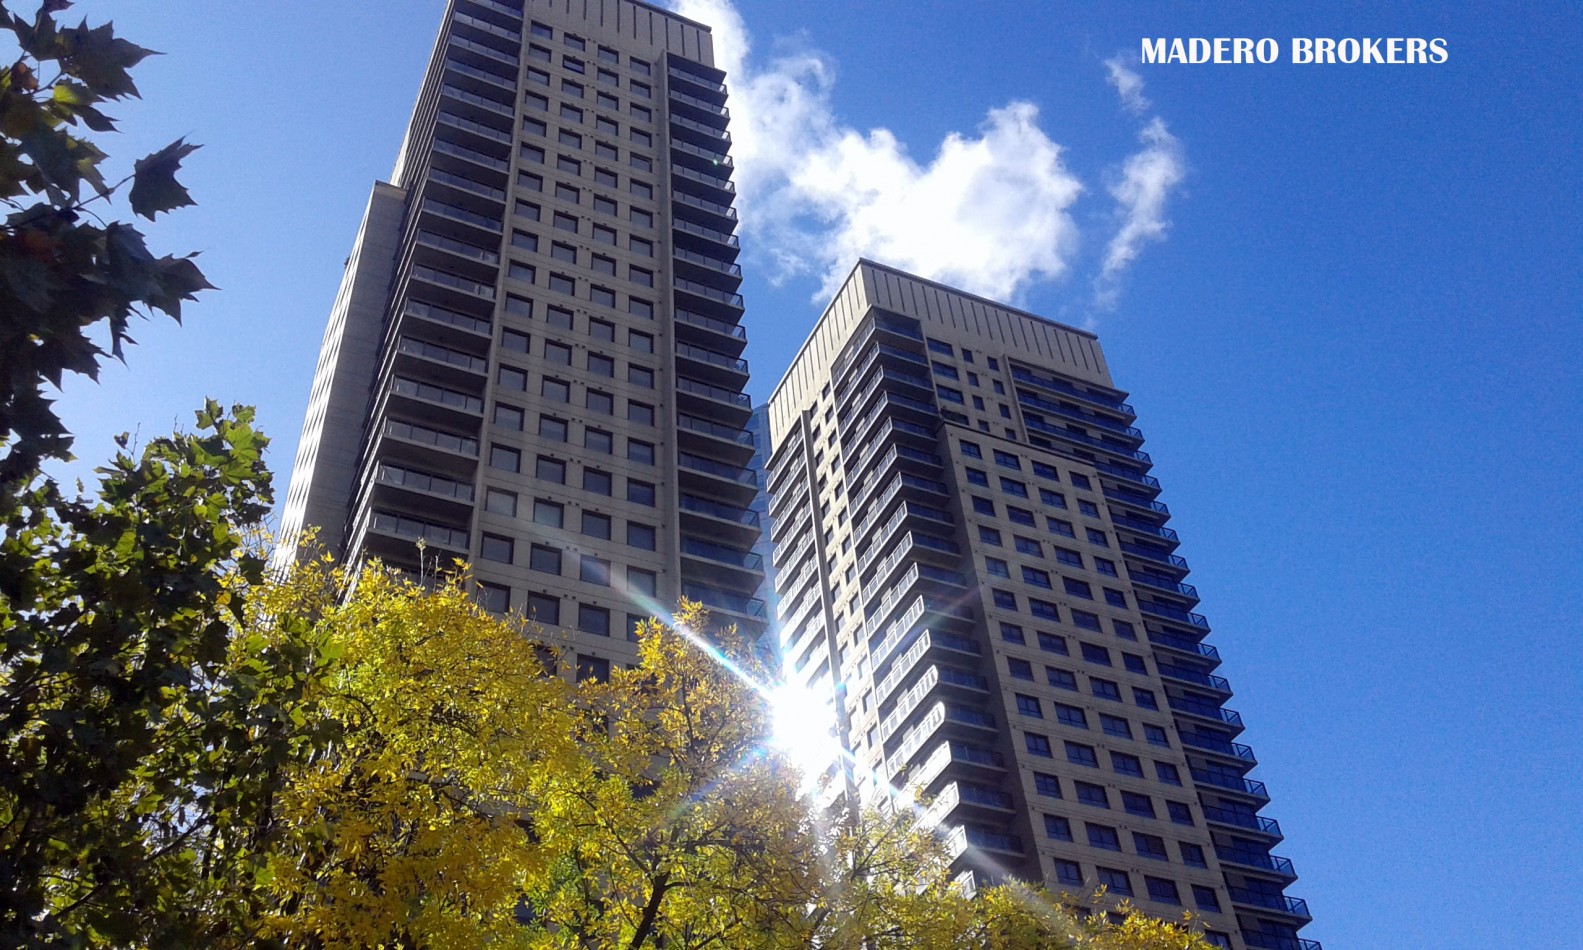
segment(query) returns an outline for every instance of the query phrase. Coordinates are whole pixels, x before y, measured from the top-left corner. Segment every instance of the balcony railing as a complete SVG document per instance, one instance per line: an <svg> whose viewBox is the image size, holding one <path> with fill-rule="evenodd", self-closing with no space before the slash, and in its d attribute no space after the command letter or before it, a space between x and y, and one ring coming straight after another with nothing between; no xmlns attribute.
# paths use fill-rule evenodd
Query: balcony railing
<svg viewBox="0 0 1583 950"><path fill-rule="evenodd" d="M1045 422L1042 418L1024 413L1024 421L1029 429L1059 437L1067 440L1097 448L1118 456L1135 460L1144 464L1152 464L1152 460L1148 453L1138 450L1131 449L1124 445L1096 438Z"/></svg>
<svg viewBox="0 0 1583 950"><path fill-rule="evenodd" d="M1166 540L1174 542L1179 541L1179 537L1176 531L1170 528L1153 524L1149 522L1123 515L1112 514L1111 519L1114 525L1139 533L1148 534Z"/></svg>
<svg viewBox="0 0 1583 950"><path fill-rule="evenodd" d="M511 65L514 69L518 64L518 57L463 38L453 34L449 40L452 45L478 54L501 63Z"/></svg>
<svg viewBox="0 0 1583 950"><path fill-rule="evenodd" d="M1170 707L1174 710L1224 722L1233 725L1241 727L1243 723L1242 717L1236 711L1230 710L1208 703L1168 695L1167 700Z"/></svg>
<svg viewBox="0 0 1583 950"><path fill-rule="evenodd" d="M686 599L703 604L707 608L715 608L762 619L767 617L765 604L762 600L732 594L693 584L683 584L683 595Z"/></svg>
<svg viewBox="0 0 1583 950"><path fill-rule="evenodd" d="M487 264L498 264L500 259L499 254L472 244L420 229L416 236L416 243Z"/></svg>
<svg viewBox="0 0 1583 950"><path fill-rule="evenodd" d="M1138 606L1142 612L1188 624L1205 630L1209 630L1208 620L1202 615L1171 605L1139 599Z"/></svg>
<svg viewBox="0 0 1583 950"><path fill-rule="evenodd" d="M1218 651L1214 646L1197 642L1185 637L1153 630L1147 630L1148 638L1152 643L1185 652L1194 653L1200 656L1218 661L1221 659Z"/></svg>
<svg viewBox="0 0 1583 950"><path fill-rule="evenodd" d="M1219 676L1205 673L1201 671L1166 663L1159 663L1158 667L1161 676L1193 683L1211 689L1230 694L1232 690L1227 679Z"/></svg>
<svg viewBox="0 0 1583 950"><path fill-rule="evenodd" d="M492 141L508 144L513 140L511 134L482 123L446 112L442 110L436 114L436 122L440 125L456 128Z"/></svg>
<svg viewBox="0 0 1583 950"><path fill-rule="evenodd" d="M760 525L760 517L758 513L750 509L736 507L709 500L692 495L684 494L680 497L679 504L680 509L755 528Z"/></svg>
<svg viewBox="0 0 1583 950"><path fill-rule="evenodd" d="M487 336L491 335L493 324L489 321L463 314L441 307L419 301L408 300L405 309L405 313L422 319L455 327L476 334Z"/></svg>
<svg viewBox="0 0 1583 950"><path fill-rule="evenodd" d="M1208 785L1218 788L1233 790L1259 799L1268 800L1267 788L1263 782L1197 768L1189 770L1195 783Z"/></svg>
<svg viewBox="0 0 1583 950"><path fill-rule="evenodd" d="M479 357L443 346L404 336L398 339L397 348L398 352L444 363L481 374L487 371L488 361Z"/></svg>
<svg viewBox="0 0 1583 950"><path fill-rule="evenodd" d="M474 489L472 485L462 483L446 477L385 464L381 464L378 468L376 479L379 483L399 486L467 502L474 501Z"/></svg>
<svg viewBox="0 0 1583 950"><path fill-rule="evenodd" d="M740 309L743 305L743 297L737 293L720 290L698 282L679 277L673 279L673 285L677 290L690 293Z"/></svg>
<svg viewBox="0 0 1583 950"><path fill-rule="evenodd" d="M515 91L515 81L499 75L447 57L445 61L445 67L461 74L495 85L504 89Z"/></svg>
<svg viewBox="0 0 1583 950"><path fill-rule="evenodd" d="M670 117L671 123L675 126L699 132L718 140L729 143L732 139L728 131L678 115L673 113Z"/></svg>
<svg viewBox="0 0 1583 950"><path fill-rule="evenodd" d="M1188 562L1179 556L1160 551L1154 548L1126 541L1121 541L1119 547L1123 552L1173 566L1185 570L1189 567Z"/></svg>
<svg viewBox="0 0 1583 950"><path fill-rule="evenodd" d="M748 447L753 445L752 433L742 428L729 426L686 414L678 414L677 422L679 428L700 433Z"/></svg>
<svg viewBox="0 0 1583 950"><path fill-rule="evenodd" d="M1198 600L1198 593L1195 586L1176 581L1165 575L1139 571L1129 571L1130 578L1135 582L1158 589L1174 592L1193 599Z"/></svg>
<svg viewBox="0 0 1583 950"><path fill-rule="evenodd" d="M1217 858L1224 862L1234 863L1246 867L1253 867L1295 878L1296 874L1292 862L1287 858L1251 850L1222 847L1216 847Z"/></svg>
<svg viewBox="0 0 1583 950"><path fill-rule="evenodd" d="M1065 393L1112 410L1135 416L1131 406L1114 397L1081 389L1074 385L1053 377L1040 376L1019 367L1013 367L1012 374L1017 381L1033 384L1051 390Z"/></svg>
<svg viewBox="0 0 1583 950"><path fill-rule="evenodd" d="M739 239L732 233L709 227L679 218L675 218L672 222L673 228L678 231L698 236L735 248L740 248Z"/></svg>
<svg viewBox="0 0 1583 950"><path fill-rule="evenodd" d="M680 323L691 325L716 332L738 340L746 340L745 329L737 324L702 315L683 309L677 309L675 313L676 320Z"/></svg>
<svg viewBox="0 0 1583 950"><path fill-rule="evenodd" d="M479 450L479 444L477 439L442 432L418 425L397 420L387 420L383 431L388 436L420 444L427 445L464 455L477 457Z"/></svg>
<svg viewBox="0 0 1583 950"><path fill-rule="evenodd" d="M1018 390L1018 398L1022 403L1044 411L1053 412L1092 425L1122 434L1134 439L1143 440L1143 433L1137 428L1088 412L1066 406L1029 391Z"/></svg>
<svg viewBox="0 0 1583 950"><path fill-rule="evenodd" d="M1203 809L1206 820L1213 822L1245 828L1274 836L1279 838L1284 836L1277 820L1257 815L1252 815L1230 809L1214 806L1204 805Z"/></svg>
<svg viewBox="0 0 1583 950"><path fill-rule="evenodd" d="M457 409L470 414L483 414L483 401L475 396L420 381L397 377L391 383L391 392L425 402Z"/></svg>
<svg viewBox="0 0 1583 950"><path fill-rule="evenodd" d="M428 177L432 180L477 195L490 198L497 201L504 201L506 196L504 190L479 182L475 180L440 169L431 167L428 172Z"/></svg>
<svg viewBox="0 0 1583 950"><path fill-rule="evenodd" d="M472 225L497 233L502 230L502 224L500 220L472 212L462 208L432 199L426 199L421 206L423 211Z"/></svg>
<svg viewBox="0 0 1583 950"><path fill-rule="evenodd" d="M674 249L673 254L676 259L686 261L734 277L742 277L742 272L740 266L734 263L727 262L679 247Z"/></svg>
<svg viewBox="0 0 1583 950"><path fill-rule="evenodd" d="M518 44L521 42L521 32L499 26L457 11L454 17L454 22L506 39ZM520 11L515 15L520 17Z"/></svg>
<svg viewBox="0 0 1583 950"><path fill-rule="evenodd" d="M1247 946L1253 950L1323 950L1322 945L1317 941L1280 934L1243 930L1242 935Z"/></svg>
<svg viewBox="0 0 1583 950"><path fill-rule="evenodd" d="M1229 887L1228 890L1232 901L1239 904L1276 910L1293 916L1312 919L1305 900L1278 894L1271 894L1238 887Z"/></svg>
<svg viewBox="0 0 1583 950"><path fill-rule="evenodd" d="M676 391L690 393L748 408L751 408L751 397L747 393L706 383L679 375L676 379Z"/></svg>
<svg viewBox="0 0 1583 950"><path fill-rule="evenodd" d="M679 465L684 468L705 473L750 487L755 487L757 483L756 475L752 470L726 464L704 457L681 451L678 455Z"/></svg>
<svg viewBox="0 0 1583 950"><path fill-rule="evenodd" d="M723 84L688 71L682 70L672 66L668 71L670 76L725 94L728 88Z"/></svg>
<svg viewBox="0 0 1583 950"><path fill-rule="evenodd" d="M683 537L681 549L684 554L751 571L762 571L763 563L761 555L751 552L747 552L695 538Z"/></svg>
<svg viewBox="0 0 1583 950"><path fill-rule="evenodd" d="M1251 747L1215 736L1183 731L1179 733L1183 745L1235 757L1251 764L1256 764L1256 758Z"/></svg>
<svg viewBox="0 0 1583 950"><path fill-rule="evenodd" d="M463 552L468 550L468 532L414 518L375 510L372 515L369 526L374 532L415 540L421 540Z"/></svg>
<svg viewBox="0 0 1583 950"><path fill-rule="evenodd" d="M1170 512L1168 506L1144 495L1132 492L1107 487L1102 490L1105 497L1114 500L1144 508L1169 516Z"/></svg>

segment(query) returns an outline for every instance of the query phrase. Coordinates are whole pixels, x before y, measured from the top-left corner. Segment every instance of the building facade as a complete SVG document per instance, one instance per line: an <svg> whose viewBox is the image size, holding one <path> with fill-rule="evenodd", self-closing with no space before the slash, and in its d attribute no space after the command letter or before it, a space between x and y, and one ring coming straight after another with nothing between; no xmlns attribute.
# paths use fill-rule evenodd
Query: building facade
<svg viewBox="0 0 1583 950"><path fill-rule="evenodd" d="M850 764L834 770L829 795L878 800L888 784L915 792L943 831L966 886L1011 875L1084 896L1100 887L1160 917L1195 912L1213 941L1231 948L1318 950L1297 933L1310 919L1304 902L1284 892L1296 878L1290 862L1270 851L1282 838L1278 823L1260 813L1269 800L1263 784L1247 777L1256 757L1238 738L1242 718L1222 704L1231 696L1192 585L1138 429L1094 336L872 263L861 261L826 311L769 402L771 512L784 673L834 703Z"/></svg>
<svg viewBox="0 0 1583 950"><path fill-rule="evenodd" d="M576 646L579 668L591 673L635 659L628 633L637 621L688 596L756 636L765 626L758 541L747 382L725 76L713 67L709 28L646 4L627 0L450 0L392 179L375 186L326 331L283 519L284 557L301 528L317 526L320 541L354 567L371 558L421 574L466 558L490 607L523 611Z"/></svg>

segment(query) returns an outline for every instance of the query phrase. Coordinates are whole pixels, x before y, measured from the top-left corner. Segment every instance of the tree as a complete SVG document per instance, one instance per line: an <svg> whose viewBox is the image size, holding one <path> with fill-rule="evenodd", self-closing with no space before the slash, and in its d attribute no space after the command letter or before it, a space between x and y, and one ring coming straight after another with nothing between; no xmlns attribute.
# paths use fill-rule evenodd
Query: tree
<svg viewBox="0 0 1583 950"><path fill-rule="evenodd" d="M66 372L95 376L104 357L123 358L132 316L160 311L180 320L182 303L210 286L189 255L154 257L138 229L124 222L103 222L98 210L125 187L131 211L147 219L193 202L174 176L184 158L197 148L181 139L135 162L130 173L116 183L108 182L103 169L107 156L87 133L114 132L115 122L100 109L104 103L138 95L129 70L152 52L115 36L112 25L61 27L54 20L70 0L45 0L32 20L10 11L0 0L0 26L13 35L20 54L14 63L0 69L0 200L11 209L0 229L0 393L0 515L9 512L43 460L67 458L72 441L45 394L45 383L59 387ZM108 353L92 340L95 331L108 337Z"/></svg>
<svg viewBox="0 0 1583 950"><path fill-rule="evenodd" d="M63 499L47 481L21 494L0 537L0 945L52 944L64 938L127 943L183 927L181 898L195 892L193 853L213 828L242 824L251 792L294 738L284 722L268 722L279 695L300 687L304 653L262 651L233 666L233 631L240 627L242 597L264 580L264 558L246 549L247 530L265 517L271 498L262 456L266 442L251 426L252 410L222 411L212 402L198 415L196 433L153 440L136 459L123 451L102 473L97 501Z"/></svg>

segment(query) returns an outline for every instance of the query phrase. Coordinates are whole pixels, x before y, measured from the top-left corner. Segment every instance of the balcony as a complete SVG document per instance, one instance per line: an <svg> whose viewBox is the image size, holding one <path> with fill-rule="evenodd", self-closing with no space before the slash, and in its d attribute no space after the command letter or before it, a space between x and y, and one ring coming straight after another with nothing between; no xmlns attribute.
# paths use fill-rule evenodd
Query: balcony
<svg viewBox="0 0 1583 950"><path fill-rule="evenodd" d="M677 336L703 345L709 348L739 355L746 344L745 330L734 322L705 315L679 307L675 313Z"/></svg>
<svg viewBox="0 0 1583 950"><path fill-rule="evenodd" d="M381 462L376 469L374 484L376 495L389 494L393 500L410 505L423 505L435 507L437 512L462 519L469 516L468 510L475 498L473 485L445 476Z"/></svg>
<svg viewBox="0 0 1583 950"><path fill-rule="evenodd" d="M707 149L722 152L728 150L731 139L729 132L722 128L717 128L709 124L685 117L674 112L670 116L670 122L673 138L689 142Z"/></svg>
<svg viewBox="0 0 1583 950"><path fill-rule="evenodd" d="M1123 540L1119 542L1119 547L1124 553L1154 561L1185 572L1189 570L1188 562L1181 557L1156 548Z"/></svg>
<svg viewBox="0 0 1583 950"><path fill-rule="evenodd" d="M746 425L752 408L750 396L733 388L718 386L683 376L676 376L675 381L675 390L679 397L677 407L688 412L712 416L729 424Z"/></svg>
<svg viewBox="0 0 1583 950"><path fill-rule="evenodd" d="M735 586L725 581L733 581L735 585L745 585L744 592L752 592L763 579L763 558L755 553L738 549L693 537L683 536L681 540L682 557L704 562L712 578L718 578L725 587ZM735 573L729 576L723 568Z"/></svg>
<svg viewBox="0 0 1583 950"><path fill-rule="evenodd" d="M953 861L961 857L969 847L1002 855L1010 855L1020 857L1024 854L1021 841L1018 836L995 832L972 826L963 826L955 829L945 838L944 846L948 859Z"/></svg>
<svg viewBox="0 0 1583 950"><path fill-rule="evenodd" d="M713 311L716 317L739 317L743 308L743 300L740 294L715 288L703 283L675 276L673 280L673 287L678 298L677 303L679 307L684 303L696 308ZM681 300L682 294L688 295L688 300Z"/></svg>
<svg viewBox="0 0 1583 950"><path fill-rule="evenodd" d="M1175 580L1166 575L1136 570L1129 570L1129 576L1133 582L1153 588L1178 594L1191 599L1196 603L1199 599L1196 587Z"/></svg>
<svg viewBox="0 0 1583 950"><path fill-rule="evenodd" d="M1252 950L1323 950L1322 945L1316 941L1286 935L1244 930L1242 934L1245 944Z"/></svg>
<svg viewBox="0 0 1583 950"><path fill-rule="evenodd" d="M684 494L679 498L679 507L681 511L698 514L732 524L752 528L756 534L760 524L760 515L751 509L726 505L696 496Z"/></svg>
<svg viewBox="0 0 1583 950"><path fill-rule="evenodd" d="M1168 704L1173 711L1195 716L1235 727L1240 731L1243 727L1242 717L1235 711L1225 709L1211 703L1174 696L1167 694Z"/></svg>
<svg viewBox="0 0 1583 950"><path fill-rule="evenodd" d="M1216 736L1180 730L1179 735L1184 746L1236 758L1250 766L1258 764L1251 747Z"/></svg>
<svg viewBox="0 0 1583 950"><path fill-rule="evenodd" d="M679 68L673 65L667 71L670 78L684 82L724 97L728 88L722 83Z"/></svg>
<svg viewBox="0 0 1583 950"><path fill-rule="evenodd" d="M957 766L978 773L1005 772L1004 762L1000 754L991 750L952 740L938 745L923 763L906 775L905 784L907 789L916 793L926 792L948 767ZM887 762L887 769L890 780L897 784L908 762L893 759Z"/></svg>
<svg viewBox="0 0 1583 950"><path fill-rule="evenodd" d="M1207 619L1202 615L1169 604L1139 599L1138 604L1140 611L1147 614L1168 619L1193 626L1207 632L1210 628Z"/></svg>
<svg viewBox="0 0 1583 950"><path fill-rule="evenodd" d="M1230 697L1233 693L1228 680L1220 676L1209 674L1193 669L1165 663L1157 663L1160 676L1196 685L1221 694L1225 697Z"/></svg>
<svg viewBox="0 0 1583 950"><path fill-rule="evenodd" d="M1215 788L1233 791L1266 802L1270 800L1263 782L1193 767L1190 772L1195 784L1211 786Z"/></svg>
<svg viewBox="0 0 1583 950"><path fill-rule="evenodd" d="M400 408L400 414L446 426L476 429L483 416L483 401L475 395L412 379L397 376L391 379L387 397L390 404Z"/></svg>
<svg viewBox="0 0 1583 950"><path fill-rule="evenodd" d="M457 337L458 341L472 343L489 340L492 336L493 324L489 321L431 304L409 299L403 309L404 316L414 317L432 326L449 328L461 332ZM448 330L440 330L438 335L445 336Z"/></svg>
<svg viewBox="0 0 1583 950"><path fill-rule="evenodd" d="M479 444L478 439L444 432L419 425L398 420L387 420L383 429L384 436L418 446L431 447L449 453L476 460L479 452Z"/></svg>
<svg viewBox="0 0 1583 950"><path fill-rule="evenodd" d="M459 76L464 76L473 81L484 83L488 87L492 87L514 95L516 91L516 81L514 76L509 79L495 72L462 61L455 56L447 55L444 67Z"/></svg>
<svg viewBox="0 0 1583 950"><path fill-rule="evenodd" d="M422 541L426 544L448 549L465 557L469 550L467 531L403 515L374 510L368 522L368 533L409 541Z"/></svg>
<svg viewBox="0 0 1583 950"><path fill-rule="evenodd" d="M436 184L462 193L454 196L453 200L467 200L471 198L489 199L483 202L477 201L472 202L493 211L496 219L503 213L503 203L506 197L505 190L460 174L456 174L437 167L431 167L427 174L430 187L424 189L427 194ZM452 194L446 194L447 199L453 198Z"/></svg>
<svg viewBox="0 0 1583 950"><path fill-rule="evenodd" d="M441 87L441 95L453 101L451 108L470 110L475 116L485 114L503 117L513 121L516 113L512 107L495 99L473 93L449 83L443 83Z"/></svg>
<svg viewBox="0 0 1583 950"><path fill-rule="evenodd" d="M1161 486L1158 479L1131 468L1098 461L1090 462L1097 472L1128 480L1152 490L1158 492Z"/></svg>
<svg viewBox="0 0 1583 950"><path fill-rule="evenodd" d="M693 170L681 165L673 165L670 170L673 177L673 188L695 194L705 199L725 204L729 204L737 192L732 180L703 172Z"/></svg>
<svg viewBox="0 0 1583 950"><path fill-rule="evenodd" d="M1221 863L1232 864L1242 868L1252 868L1295 881L1297 877L1292 863L1289 859L1252 850L1223 847L1216 846L1215 851Z"/></svg>
<svg viewBox="0 0 1583 950"><path fill-rule="evenodd" d="M1123 515L1112 514L1111 521L1116 526L1135 533L1149 535L1171 543L1172 548L1179 543L1179 536L1173 529Z"/></svg>
<svg viewBox="0 0 1583 950"><path fill-rule="evenodd" d="M762 600L741 596L695 584L683 584L683 598L700 603L711 612L720 611L734 614L760 621L767 621L767 612L765 604Z"/></svg>
<svg viewBox="0 0 1583 950"><path fill-rule="evenodd" d="M1271 894L1238 887L1228 887L1231 902L1244 906L1271 910L1307 921L1312 919L1305 900L1278 894Z"/></svg>
<svg viewBox="0 0 1583 950"><path fill-rule="evenodd" d="M1012 377L1019 382L1027 383L1075 397L1108 410L1135 417L1132 407L1118 398L1108 394L1086 390L1058 378L1038 375L1021 367L1012 366Z"/></svg>
<svg viewBox="0 0 1583 950"><path fill-rule="evenodd" d="M520 31L496 25L480 18L474 17L458 11L453 17L453 23L498 39L505 40L512 49L520 46L522 37ZM521 14L519 10L515 15L520 22Z"/></svg>
<svg viewBox="0 0 1583 950"><path fill-rule="evenodd" d="M1030 430L1052 435L1069 442L1092 447L1119 457L1130 459L1145 465L1152 465L1152 459L1146 452L1129 448L1122 444L1095 438L1073 430L1046 422L1038 415L1024 412L1023 416L1024 422Z"/></svg>
<svg viewBox="0 0 1583 950"><path fill-rule="evenodd" d="M1212 660L1217 664L1220 662L1220 656L1217 649L1213 646L1193 641L1189 638L1150 629L1146 631L1149 641L1155 645Z"/></svg>
<svg viewBox="0 0 1583 950"><path fill-rule="evenodd" d="M458 36L453 33L449 40L450 49L458 54L456 58L489 70L497 76L515 84L518 56ZM506 77L503 72L490 68L496 64L505 65L511 67L510 76Z"/></svg>
<svg viewBox="0 0 1583 950"><path fill-rule="evenodd" d="M729 110L724 106L703 98L689 94L673 87L669 92L669 99L672 104L685 106L696 114L708 117L708 120L718 120L722 126L729 121Z"/></svg>
<svg viewBox="0 0 1583 950"><path fill-rule="evenodd" d="M1120 503L1147 510L1170 517L1169 507L1142 494L1113 488L1105 487L1102 492L1106 498Z"/></svg>
<svg viewBox="0 0 1583 950"><path fill-rule="evenodd" d="M679 440L683 448L696 450L744 465L751 457L753 446L752 435L740 426L729 425L686 413L678 413L677 420Z"/></svg>
<svg viewBox="0 0 1583 950"><path fill-rule="evenodd" d="M717 259L734 260L740 249L739 239L730 231L711 227L680 218L673 218L672 223L677 248L684 247Z"/></svg>
<svg viewBox="0 0 1583 950"><path fill-rule="evenodd" d="M757 479L754 471L681 450L678 454L679 475L683 478L683 485L707 494L714 494L724 501L748 504L756 493ZM707 481L700 481L699 476L707 477Z"/></svg>
<svg viewBox="0 0 1583 950"><path fill-rule="evenodd" d="M1248 830L1271 836L1278 841L1284 837L1278 822L1273 819L1216 806L1204 805L1203 810L1207 822Z"/></svg>
<svg viewBox="0 0 1583 950"><path fill-rule="evenodd" d="M748 382L749 368L747 360L679 341L675 347L678 364L678 371L711 378L722 384L730 391L740 390Z"/></svg>
<svg viewBox="0 0 1583 950"><path fill-rule="evenodd" d="M1144 435L1138 428L1086 411L1051 400L1027 390L1018 389L1017 394L1020 404L1043 411L1052 412L1079 421L1084 424L1096 426L1114 432L1141 443Z"/></svg>
<svg viewBox="0 0 1583 950"><path fill-rule="evenodd" d="M708 172L734 169L734 163L729 154L673 138L670 143L673 161L699 171Z"/></svg>

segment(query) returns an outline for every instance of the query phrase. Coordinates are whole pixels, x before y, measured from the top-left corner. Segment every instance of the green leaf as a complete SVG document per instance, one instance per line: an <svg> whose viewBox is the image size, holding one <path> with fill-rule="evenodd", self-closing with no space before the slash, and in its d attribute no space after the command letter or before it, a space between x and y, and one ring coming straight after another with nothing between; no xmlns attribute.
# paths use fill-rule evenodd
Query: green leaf
<svg viewBox="0 0 1583 950"><path fill-rule="evenodd" d="M196 151L199 146L188 144L183 138L137 161L134 167L134 179L129 198L134 213L152 220L159 213L194 204L187 190L176 181L175 175L185 157Z"/></svg>

